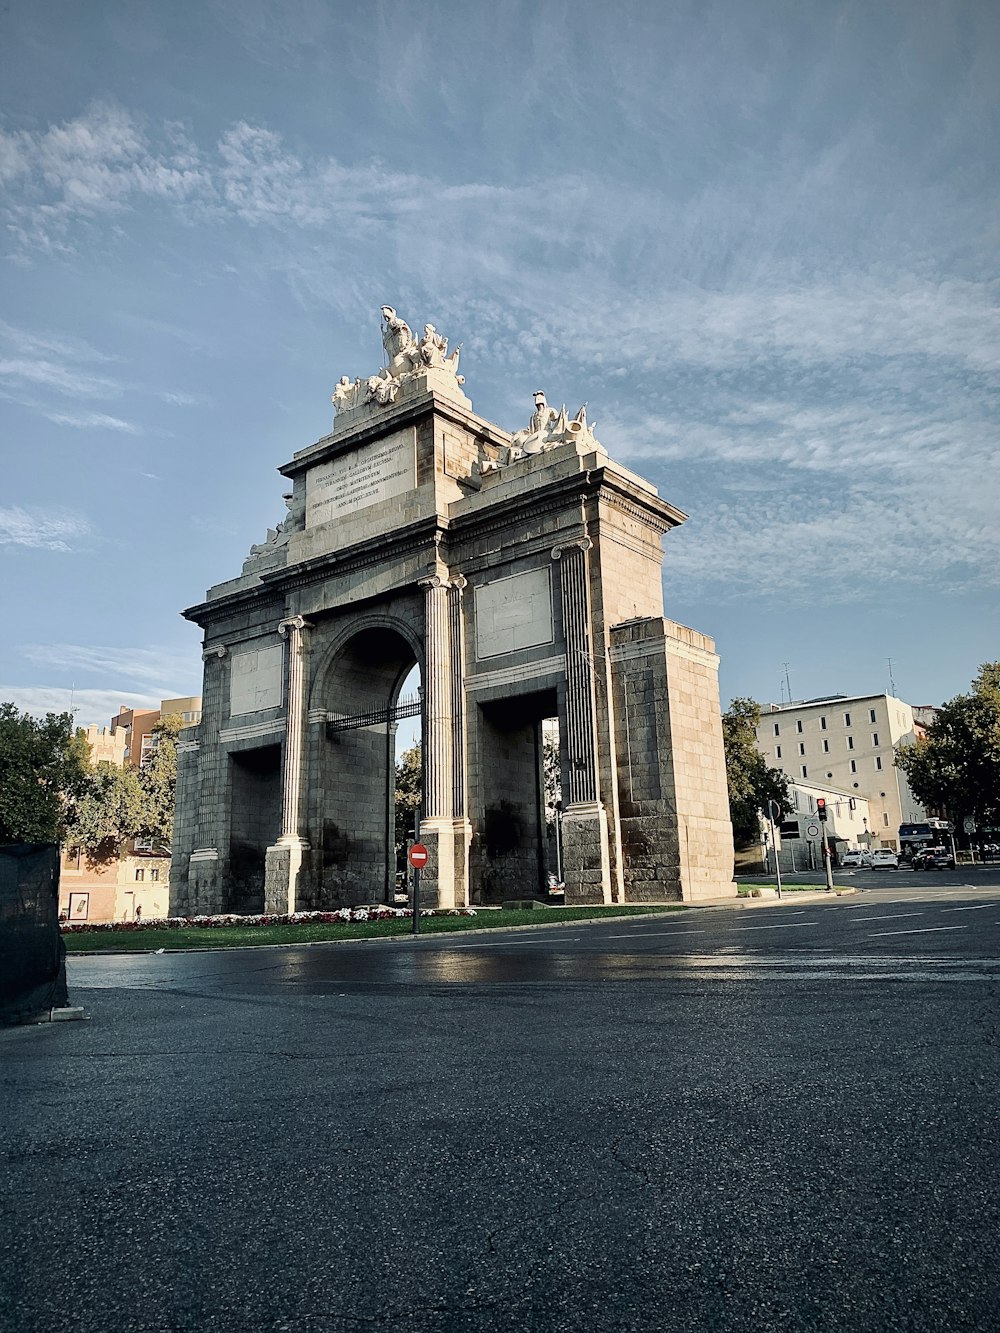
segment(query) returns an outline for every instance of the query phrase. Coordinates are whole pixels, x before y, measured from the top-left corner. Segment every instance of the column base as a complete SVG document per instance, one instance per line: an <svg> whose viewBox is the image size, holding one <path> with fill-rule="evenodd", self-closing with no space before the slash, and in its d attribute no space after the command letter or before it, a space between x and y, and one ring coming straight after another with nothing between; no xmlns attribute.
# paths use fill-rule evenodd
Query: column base
<svg viewBox="0 0 1000 1333"><path fill-rule="evenodd" d="M584 802L568 805L562 814L561 823L565 901L567 905L610 904L612 900L612 891L607 813L601 802Z"/></svg>
<svg viewBox="0 0 1000 1333"><path fill-rule="evenodd" d="M420 892L422 906L445 908L468 906L469 897L469 852L472 836L471 822L464 818L428 817L420 821L420 841L427 846L429 857L427 866L421 871Z"/></svg>
<svg viewBox="0 0 1000 1333"><path fill-rule="evenodd" d="M296 911L299 886L308 870L310 847L304 839L289 834L287 839L281 838L265 851L265 895L264 909L267 914L291 914Z"/></svg>

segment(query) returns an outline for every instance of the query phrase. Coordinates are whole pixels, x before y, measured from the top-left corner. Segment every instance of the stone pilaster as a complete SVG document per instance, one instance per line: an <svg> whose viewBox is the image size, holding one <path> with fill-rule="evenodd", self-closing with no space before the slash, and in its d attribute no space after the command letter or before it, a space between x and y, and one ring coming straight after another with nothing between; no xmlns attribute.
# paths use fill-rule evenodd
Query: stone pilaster
<svg viewBox="0 0 1000 1333"><path fill-rule="evenodd" d="M310 624L300 616L293 616L279 622L277 633L288 641L286 721L282 791L281 833L276 843L267 849L265 860L265 911L271 913L295 912L299 880L305 871L309 844L301 833L301 787L303 736L305 720L305 648L303 634Z"/></svg>
<svg viewBox="0 0 1000 1333"><path fill-rule="evenodd" d="M447 907L468 903L468 856L472 829L464 814L464 710L462 592L466 582L460 575L449 581L436 574L419 581L425 593L424 713L423 720L424 776L423 810L419 839L428 846L429 861L421 877L421 898L426 904Z"/></svg>
<svg viewBox="0 0 1000 1333"><path fill-rule="evenodd" d="M436 574L419 581L425 593L425 679L423 683L424 716L423 721L424 777L423 808L424 818L450 817L452 813L452 773L450 659L448 590L446 581Z"/></svg>
<svg viewBox="0 0 1000 1333"><path fill-rule="evenodd" d="M553 549L552 558L559 562L563 629L566 651L565 719L561 719L561 739L566 755L564 770L568 775L568 798L562 818L566 903L611 902L611 874L607 814L599 798L598 761L595 727L596 706L588 559L592 542L586 537Z"/></svg>

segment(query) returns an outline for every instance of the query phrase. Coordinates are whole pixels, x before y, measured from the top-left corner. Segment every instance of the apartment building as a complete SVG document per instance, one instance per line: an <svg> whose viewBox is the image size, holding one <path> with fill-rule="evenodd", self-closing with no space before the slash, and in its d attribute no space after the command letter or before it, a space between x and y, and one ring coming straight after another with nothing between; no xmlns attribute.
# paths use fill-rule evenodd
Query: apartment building
<svg viewBox="0 0 1000 1333"><path fill-rule="evenodd" d="M757 731L757 746L769 764L785 773L791 781L830 787L846 794L862 797L868 802L867 829L875 845L898 850L899 824L923 821L927 816L908 787L904 774L894 766L894 747L901 743L912 743L916 738L914 710L911 706L889 694L861 696L833 696L784 704L772 704L762 715Z"/></svg>
<svg viewBox="0 0 1000 1333"><path fill-rule="evenodd" d="M121 730L127 737L125 760L133 767L139 768L155 742L152 732L161 718L173 714L180 715L184 727L197 725L201 717L201 696L186 696L161 700L159 709L132 709L123 705L111 722L111 730Z"/></svg>

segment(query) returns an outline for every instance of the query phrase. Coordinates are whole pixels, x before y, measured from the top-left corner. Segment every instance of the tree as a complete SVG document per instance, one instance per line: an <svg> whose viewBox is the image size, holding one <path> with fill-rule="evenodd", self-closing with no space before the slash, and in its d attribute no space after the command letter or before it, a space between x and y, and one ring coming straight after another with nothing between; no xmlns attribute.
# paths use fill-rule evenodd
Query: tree
<svg viewBox="0 0 1000 1333"><path fill-rule="evenodd" d="M407 839L414 826L415 813L421 804L422 792L422 743L418 741L400 755L395 767L395 846L397 861L403 858Z"/></svg>
<svg viewBox="0 0 1000 1333"><path fill-rule="evenodd" d="M0 705L0 843L61 841L74 803L85 786L89 773L89 748L81 732L74 734L72 714L50 714L40 720L20 711L10 702Z"/></svg>
<svg viewBox="0 0 1000 1333"><path fill-rule="evenodd" d="M756 729L761 717L761 707L752 699L736 698L722 717L731 816L736 847L744 847L759 839L759 816L767 810L768 802L775 801L781 806L782 818L792 810L787 777L779 770L768 766L757 746Z"/></svg>
<svg viewBox="0 0 1000 1333"><path fill-rule="evenodd" d="M904 773L915 798L929 811L937 811L957 824L970 815L981 825L996 826L1000 823L1000 662L985 663L972 683L972 693L954 697L938 710L924 737L896 749L895 763Z"/></svg>
<svg viewBox="0 0 1000 1333"><path fill-rule="evenodd" d="M159 847L170 848L172 838L176 799L177 767L177 738L182 726L182 718L177 714L167 714L152 729L153 744L143 759L137 778L141 796L141 806L134 836L140 840L150 842Z"/></svg>
<svg viewBox="0 0 1000 1333"><path fill-rule="evenodd" d="M119 767L107 762L100 762L88 775L78 794L67 822L65 837L66 844L86 852L92 860L107 861L119 856L124 841L135 836L141 821L144 797L137 774L132 767Z"/></svg>

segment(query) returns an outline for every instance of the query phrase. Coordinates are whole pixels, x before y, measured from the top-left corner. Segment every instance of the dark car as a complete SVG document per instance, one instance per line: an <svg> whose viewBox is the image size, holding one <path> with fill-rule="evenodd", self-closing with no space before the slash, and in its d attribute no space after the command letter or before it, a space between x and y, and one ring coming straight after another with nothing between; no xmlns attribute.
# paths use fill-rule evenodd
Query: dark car
<svg viewBox="0 0 1000 1333"><path fill-rule="evenodd" d="M922 850L914 855L912 865L913 870L929 870L945 868L950 869L955 867L955 860L944 847L930 847Z"/></svg>

